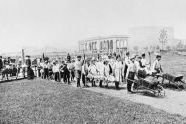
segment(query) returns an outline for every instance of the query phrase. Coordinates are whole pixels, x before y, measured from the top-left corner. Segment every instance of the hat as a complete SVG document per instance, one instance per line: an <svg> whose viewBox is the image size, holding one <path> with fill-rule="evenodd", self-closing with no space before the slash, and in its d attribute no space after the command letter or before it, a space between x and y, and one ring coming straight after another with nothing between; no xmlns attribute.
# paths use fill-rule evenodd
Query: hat
<svg viewBox="0 0 186 124"><path fill-rule="evenodd" d="M161 56L162 55L158 54L157 53L156 58L161 58Z"/></svg>
<svg viewBox="0 0 186 124"><path fill-rule="evenodd" d="M127 52L126 51L126 55L129 55L131 53Z"/></svg>
<svg viewBox="0 0 186 124"><path fill-rule="evenodd" d="M81 58L80 54L79 56L78 54L77 58Z"/></svg>

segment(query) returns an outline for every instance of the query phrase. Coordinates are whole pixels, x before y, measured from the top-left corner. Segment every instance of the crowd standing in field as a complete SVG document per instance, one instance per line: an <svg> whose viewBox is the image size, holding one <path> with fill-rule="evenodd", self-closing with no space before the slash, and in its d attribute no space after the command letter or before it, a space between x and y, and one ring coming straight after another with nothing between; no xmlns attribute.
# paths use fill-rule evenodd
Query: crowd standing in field
<svg viewBox="0 0 186 124"><path fill-rule="evenodd" d="M127 84L127 88L128 92L132 92L131 88L133 83L134 79L139 77L140 75L144 73L146 74L159 73L163 72L160 62L161 56L157 54L156 59L152 65L150 61L147 61L145 53L141 55L131 55L128 51L124 59L119 55L114 54L112 55L104 55L97 58L93 57L87 58L80 56L75 57L77 58L72 59L69 53L64 61L56 59L51 60L47 57L43 58L38 58L31 62L30 56L26 56L25 64L20 57L15 65L12 63L10 57L2 59L2 56L0 56L0 68L2 76L2 81L4 77L14 76L17 78L19 73L21 72L24 78L26 74L28 79L33 79L35 75L40 78L50 80L54 80L57 82L63 82L69 84L76 81L77 87L81 87L81 81L84 87L88 87L88 83L91 83L92 87L96 87L97 82L100 87L108 87L109 83L115 83L116 90L117 88L118 90L121 83L126 82Z"/></svg>

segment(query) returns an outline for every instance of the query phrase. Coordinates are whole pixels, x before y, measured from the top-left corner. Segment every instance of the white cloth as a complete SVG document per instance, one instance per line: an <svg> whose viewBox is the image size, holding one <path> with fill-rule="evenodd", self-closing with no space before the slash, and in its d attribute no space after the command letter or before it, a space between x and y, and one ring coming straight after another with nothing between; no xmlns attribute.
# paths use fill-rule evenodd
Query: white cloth
<svg viewBox="0 0 186 124"><path fill-rule="evenodd" d="M122 80L122 76L124 71L123 70L124 66L123 68L123 65L121 61L116 61L114 65L114 69L115 81L121 82Z"/></svg>
<svg viewBox="0 0 186 124"><path fill-rule="evenodd" d="M88 72L89 72L87 76L87 77L92 78L97 78L98 74L97 71L98 73L97 68L95 64L91 64L88 68Z"/></svg>
<svg viewBox="0 0 186 124"><path fill-rule="evenodd" d="M141 59L142 66L146 66L148 64L146 59L144 58Z"/></svg>
<svg viewBox="0 0 186 124"><path fill-rule="evenodd" d="M77 61L74 63L75 69L76 70L82 71L82 67L83 63L82 61Z"/></svg>
<svg viewBox="0 0 186 124"><path fill-rule="evenodd" d="M125 63L127 66L131 63L130 58L131 57L126 56L125 59Z"/></svg>
<svg viewBox="0 0 186 124"><path fill-rule="evenodd" d="M128 77L129 72L137 72L137 67L135 63L131 62L128 66L126 77Z"/></svg>
<svg viewBox="0 0 186 124"><path fill-rule="evenodd" d="M137 71L140 70L142 70L142 67L141 69L139 61L135 61L135 63L134 63L136 66Z"/></svg>
<svg viewBox="0 0 186 124"><path fill-rule="evenodd" d="M109 76L109 74L110 68L108 64L106 65L104 65L104 75L107 79Z"/></svg>
<svg viewBox="0 0 186 124"><path fill-rule="evenodd" d="M161 67L161 63L159 62L161 61L155 60L152 66L152 70L153 72L157 70L155 69L160 69Z"/></svg>
<svg viewBox="0 0 186 124"><path fill-rule="evenodd" d="M88 71L88 65L87 64L83 64L82 69L82 74L86 74L86 71Z"/></svg>
<svg viewBox="0 0 186 124"><path fill-rule="evenodd" d="M74 63L69 63L68 62L67 67L69 70L73 70L75 68Z"/></svg>
<svg viewBox="0 0 186 124"><path fill-rule="evenodd" d="M98 74L97 71L98 73L96 65L93 64L89 66L88 71L90 73L94 75L97 75Z"/></svg>
<svg viewBox="0 0 186 124"><path fill-rule="evenodd" d="M58 68L60 68L59 64L53 65L53 68L52 69L54 73L59 72L60 69Z"/></svg>
<svg viewBox="0 0 186 124"><path fill-rule="evenodd" d="M103 62L100 62L100 61L96 63L97 71L98 69L98 74L103 76L104 74L104 66Z"/></svg>

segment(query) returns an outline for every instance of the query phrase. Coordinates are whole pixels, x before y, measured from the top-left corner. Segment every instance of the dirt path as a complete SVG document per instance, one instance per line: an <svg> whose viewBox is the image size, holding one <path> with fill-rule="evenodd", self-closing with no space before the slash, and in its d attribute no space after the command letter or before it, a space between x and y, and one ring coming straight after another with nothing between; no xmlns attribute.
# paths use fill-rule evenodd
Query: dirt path
<svg viewBox="0 0 186 124"><path fill-rule="evenodd" d="M106 89L107 88L94 87L86 88L86 89L94 92L98 92L99 93L108 95L114 97L120 97L118 98L129 100L138 103L142 103L148 105L150 105L154 107L165 111L169 113L178 114L183 115L181 116L186 116L186 92L184 91L175 91L166 89L165 92L166 92L166 96L163 98L159 98L150 96L146 96L142 94L131 94L127 93L126 86L126 84L125 84L121 87L123 89L119 90L115 90L114 88ZM75 84L72 85L75 86Z"/></svg>

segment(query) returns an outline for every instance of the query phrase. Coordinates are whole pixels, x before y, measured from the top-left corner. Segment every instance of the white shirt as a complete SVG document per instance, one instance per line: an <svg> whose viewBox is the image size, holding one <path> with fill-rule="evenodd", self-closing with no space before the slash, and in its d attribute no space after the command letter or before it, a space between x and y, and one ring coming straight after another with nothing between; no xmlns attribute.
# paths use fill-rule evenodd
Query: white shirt
<svg viewBox="0 0 186 124"><path fill-rule="evenodd" d="M57 65L53 65L52 69L54 73L59 72L59 64L55 64Z"/></svg>
<svg viewBox="0 0 186 124"><path fill-rule="evenodd" d="M136 72L137 70L136 64L132 62L131 62L128 67L126 77L128 77L129 72Z"/></svg>
<svg viewBox="0 0 186 124"><path fill-rule="evenodd" d="M141 69L139 61L135 61L134 63L136 67L137 71Z"/></svg>
<svg viewBox="0 0 186 124"><path fill-rule="evenodd" d="M131 62L129 57L127 55L125 59L125 64L128 66L130 63Z"/></svg>
<svg viewBox="0 0 186 124"><path fill-rule="evenodd" d="M100 62L100 61L96 63L96 66L99 74L103 74L104 72L104 66L103 62Z"/></svg>
<svg viewBox="0 0 186 124"><path fill-rule="evenodd" d="M152 66L152 71L156 71L154 70L159 69L161 68L161 64L160 61L156 60L155 60Z"/></svg>
<svg viewBox="0 0 186 124"><path fill-rule="evenodd" d="M142 66L146 66L147 64L147 60L143 58L141 60Z"/></svg>
<svg viewBox="0 0 186 124"><path fill-rule="evenodd" d="M104 75L108 77L109 75L110 68L108 63L107 65L104 65Z"/></svg>
<svg viewBox="0 0 186 124"><path fill-rule="evenodd" d="M89 66L88 70L91 74L96 75L97 73L97 69L96 65L93 64Z"/></svg>
<svg viewBox="0 0 186 124"><path fill-rule="evenodd" d="M82 61L76 61L74 65L75 66L75 70L79 70L82 71L82 67L83 63Z"/></svg>
<svg viewBox="0 0 186 124"><path fill-rule="evenodd" d="M87 64L83 64L82 69L82 73L85 74L85 71L88 70L88 65Z"/></svg>

